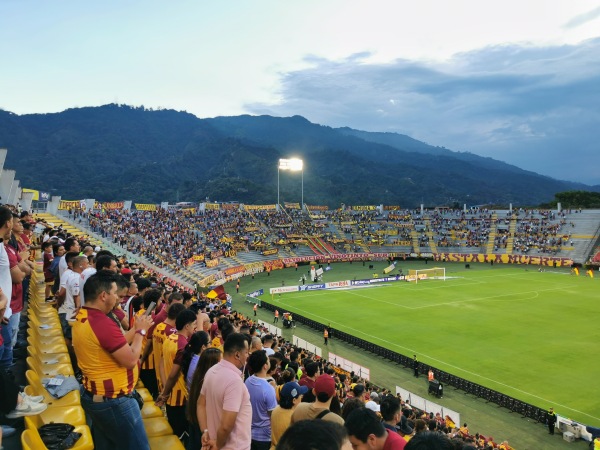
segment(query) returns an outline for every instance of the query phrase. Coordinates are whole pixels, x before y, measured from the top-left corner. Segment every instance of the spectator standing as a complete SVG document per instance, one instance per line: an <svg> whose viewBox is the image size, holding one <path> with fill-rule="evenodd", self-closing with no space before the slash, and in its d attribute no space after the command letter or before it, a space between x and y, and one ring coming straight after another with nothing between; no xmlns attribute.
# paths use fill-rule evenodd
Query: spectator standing
<svg viewBox="0 0 600 450"><path fill-rule="evenodd" d="M245 380L245 384L250 396L250 400L252 407L252 422L251 431L252 437L251 450L269 450L271 446L271 417L272 411L277 407L277 402L274 388L267 382L267 372L270 367L270 361L264 350L257 350L252 353L248 359L248 364L253 374Z"/></svg>
<svg viewBox="0 0 600 450"><path fill-rule="evenodd" d="M320 419L337 423L343 425L344 421L340 416L330 411L330 407L333 397L336 393L335 381L333 377L327 374L323 374L316 379L313 391L316 398L315 403L302 403L297 406L292 416L292 424L304 420Z"/></svg>
<svg viewBox="0 0 600 450"><path fill-rule="evenodd" d="M171 335L164 341L162 350L165 369L165 373L167 376L166 382L161 394L157 397L156 405L160 407L166 404L167 418L176 436L185 441L184 433L187 433L187 421L185 415L186 404L188 393L184 374L182 372L182 367L184 352L190 338L195 331L196 323L196 314L189 309L185 309L178 314L175 322L176 324L177 333Z"/></svg>
<svg viewBox="0 0 600 450"><path fill-rule="evenodd" d="M95 448L101 450L148 450L149 446L138 403L131 395L139 376L138 363L142 347L142 339L152 322L151 317L141 316L134 322L135 332L131 345L128 344L119 326L107 315L114 307L118 299L115 275L103 272L91 276L84 285L86 303L77 315L77 320L73 327L73 343L79 366L83 375L83 383L81 389L81 404L88 418L92 420L92 430Z"/></svg>
<svg viewBox="0 0 600 450"><path fill-rule="evenodd" d="M1 205L0 210L0 244L0 288L7 300L2 306L3 312L0 323L0 369L6 369L12 364L13 354L11 343L12 331L8 325L9 318L12 313L10 306L10 300L12 296L12 282L9 258L5 248L5 241L10 238L10 234L12 227L12 212L7 208Z"/></svg>
<svg viewBox="0 0 600 450"><path fill-rule="evenodd" d="M375 412L367 408L358 408L350 413L347 418L345 424L353 449L386 450L403 450L407 443L398 433L386 429Z"/></svg>
<svg viewBox="0 0 600 450"><path fill-rule="evenodd" d="M291 423L291 418L294 411L297 406L302 401L302 397L308 392L307 386L301 386L295 382L289 382L284 384L279 393L280 398L279 405L273 411L271 415L271 450L274 450L282 436L289 427Z"/></svg>
<svg viewBox="0 0 600 450"><path fill-rule="evenodd" d="M202 437L202 443L205 448L224 450L249 450L251 446L251 434L252 408L248 391L242 380L242 372L249 354L248 337L240 333L232 333L227 338L224 344L224 358L207 372L200 394L198 410L198 416L200 428L203 432Z"/></svg>

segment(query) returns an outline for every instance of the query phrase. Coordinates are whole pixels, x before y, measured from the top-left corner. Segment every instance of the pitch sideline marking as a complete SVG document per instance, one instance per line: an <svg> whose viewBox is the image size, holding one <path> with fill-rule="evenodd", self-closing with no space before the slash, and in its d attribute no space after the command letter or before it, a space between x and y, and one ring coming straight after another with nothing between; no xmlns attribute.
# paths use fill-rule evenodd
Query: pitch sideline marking
<svg viewBox="0 0 600 450"><path fill-rule="evenodd" d="M584 412L545 398L539 396L496 380L462 368L430 356L421 352L418 353L432 360L468 374L488 381L538 399L550 404L554 404L558 406L589 417L596 420L600 420L600 417L596 417ZM371 338L378 341L386 343L394 347L406 350L410 353L417 353L417 351L397 344L393 342L389 341L335 321L331 321L324 317L314 314L302 309L298 309L298 311L304 312L313 316L342 326L355 332ZM283 305L295 308L295 306L285 304Z"/></svg>

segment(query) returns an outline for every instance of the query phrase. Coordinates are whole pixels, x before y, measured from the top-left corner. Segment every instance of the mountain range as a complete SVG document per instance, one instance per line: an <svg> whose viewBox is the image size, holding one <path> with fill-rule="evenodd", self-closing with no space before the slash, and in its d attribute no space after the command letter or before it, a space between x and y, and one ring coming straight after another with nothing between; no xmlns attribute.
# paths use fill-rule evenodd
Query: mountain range
<svg viewBox="0 0 600 450"><path fill-rule="evenodd" d="M368 132L347 128L333 128L312 123L302 117L241 116L200 119L189 113L171 110L154 110L124 105L111 104L99 107L72 108L59 113L18 115L7 111L0 111L0 147L9 149L4 168L15 169L23 187L45 191L69 200L92 198L102 201L132 200L140 203L170 201L237 201L253 204L274 204L279 190L281 201L299 202L303 193L305 203L336 208L342 203L358 205L381 204L415 207L424 202L425 206L479 205L483 204L535 206L552 200L556 193L569 190L587 190L600 191L600 187L553 179L494 159L432 146L401 134ZM303 173L277 172L278 158L303 158Z"/></svg>

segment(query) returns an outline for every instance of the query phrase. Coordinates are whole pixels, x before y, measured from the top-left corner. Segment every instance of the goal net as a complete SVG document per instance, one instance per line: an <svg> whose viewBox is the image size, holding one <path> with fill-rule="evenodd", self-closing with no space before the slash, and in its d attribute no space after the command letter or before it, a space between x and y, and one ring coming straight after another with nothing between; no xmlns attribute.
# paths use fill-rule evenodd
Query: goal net
<svg viewBox="0 0 600 450"><path fill-rule="evenodd" d="M445 268L433 268L429 269L421 269L409 270L409 276L408 274L409 281L414 281L417 283L423 280L439 279L444 280L446 279L446 275Z"/></svg>

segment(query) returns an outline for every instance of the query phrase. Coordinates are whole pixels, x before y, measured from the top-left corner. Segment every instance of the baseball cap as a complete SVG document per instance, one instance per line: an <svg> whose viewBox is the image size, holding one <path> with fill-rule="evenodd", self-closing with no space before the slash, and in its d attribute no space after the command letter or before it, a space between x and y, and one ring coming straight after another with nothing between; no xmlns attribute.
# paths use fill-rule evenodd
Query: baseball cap
<svg viewBox="0 0 600 450"><path fill-rule="evenodd" d="M367 402L366 401L365 407L375 412L380 412L380 405L378 405L375 401L371 400Z"/></svg>
<svg viewBox="0 0 600 450"><path fill-rule="evenodd" d="M294 399L301 395L305 395L308 391L308 386L301 386L295 382L286 382L283 386L280 392L280 396L283 400L285 398Z"/></svg>
<svg viewBox="0 0 600 450"><path fill-rule="evenodd" d="M319 376L316 380L314 385L314 389L316 394L322 393L326 393L330 398L334 395L336 390L335 381L330 375L324 374Z"/></svg>

